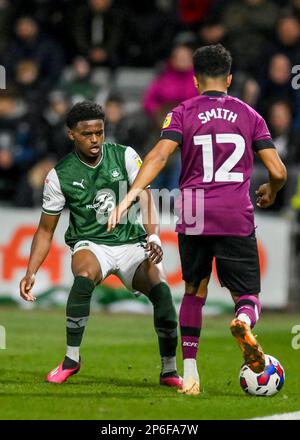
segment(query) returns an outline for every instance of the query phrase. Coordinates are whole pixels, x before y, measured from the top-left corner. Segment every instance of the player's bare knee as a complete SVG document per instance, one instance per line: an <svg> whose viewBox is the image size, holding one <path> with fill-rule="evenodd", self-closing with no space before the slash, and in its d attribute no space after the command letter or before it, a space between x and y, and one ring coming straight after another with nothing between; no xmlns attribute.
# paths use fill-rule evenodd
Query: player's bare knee
<svg viewBox="0 0 300 440"><path fill-rule="evenodd" d="M91 270L87 269L81 269L76 272L76 276L84 277L89 279L90 280L94 282L97 282L99 277L99 274L97 277L97 274L93 273Z"/></svg>

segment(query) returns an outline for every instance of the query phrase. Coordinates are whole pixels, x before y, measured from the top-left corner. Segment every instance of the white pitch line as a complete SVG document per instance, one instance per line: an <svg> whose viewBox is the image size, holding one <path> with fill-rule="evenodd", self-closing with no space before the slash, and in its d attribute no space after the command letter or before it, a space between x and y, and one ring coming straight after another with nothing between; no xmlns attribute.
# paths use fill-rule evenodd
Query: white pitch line
<svg viewBox="0 0 300 440"><path fill-rule="evenodd" d="M269 416L261 417L250 419L251 420L300 420L300 411L295 411L297 412L284 413L280 414L276 414Z"/></svg>

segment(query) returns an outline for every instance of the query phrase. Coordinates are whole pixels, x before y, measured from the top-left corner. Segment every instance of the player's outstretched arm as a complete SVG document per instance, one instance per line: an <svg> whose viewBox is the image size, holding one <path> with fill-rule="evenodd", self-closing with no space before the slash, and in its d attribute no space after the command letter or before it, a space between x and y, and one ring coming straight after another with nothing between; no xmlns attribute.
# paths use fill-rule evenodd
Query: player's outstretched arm
<svg viewBox="0 0 300 440"><path fill-rule="evenodd" d="M35 275L37 271L47 256L50 249L52 238L57 224L59 219L60 215L50 215L42 212L39 225L37 230L34 235L31 247L30 256L27 269L26 274L20 282L20 294L23 299L27 301L34 301L36 298L31 294L31 290L34 284L35 280Z"/></svg>
<svg viewBox="0 0 300 440"><path fill-rule="evenodd" d="M270 206L274 203L276 196L277 192L283 187L287 179L287 173L286 168L279 156L276 150L272 148L258 150L257 154L267 169L269 173L269 182L262 185L259 188L256 192L257 198L257 206L261 208L266 208Z"/></svg>
<svg viewBox="0 0 300 440"><path fill-rule="evenodd" d="M155 264L162 262L163 252L159 235L159 219L158 215L153 198L152 194L151 189L146 189L140 193L139 197L139 201L142 217L143 224L147 234L148 238L147 249L149 252L148 259Z"/></svg>
<svg viewBox="0 0 300 440"><path fill-rule="evenodd" d="M155 146L146 156L139 172L130 190L127 195L117 207L112 212L109 218L107 230L110 231L119 223L121 218L143 190L154 180L166 165L169 157L176 149L178 147L178 143L174 141L166 139L161 139Z"/></svg>

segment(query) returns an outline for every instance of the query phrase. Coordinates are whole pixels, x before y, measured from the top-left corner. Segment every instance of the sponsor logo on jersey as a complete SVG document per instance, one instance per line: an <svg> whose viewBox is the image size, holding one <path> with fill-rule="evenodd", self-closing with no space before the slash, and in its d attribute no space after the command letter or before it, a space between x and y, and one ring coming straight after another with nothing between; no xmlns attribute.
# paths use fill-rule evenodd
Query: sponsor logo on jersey
<svg viewBox="0 0 300 440"><path fill-rule="evenodd" d="M109 215L116 205L115 194L113 190L107 189L103 189L98 191L91 205L86 205L86 209L94 209L96 212L96 217L97 221L101 224L106 224Z"/></svg>
<svg viewBox="0 0 300 440"><path fill-rule="evenodd" d="M170 124L172 119L172 114L174 113L170 112L172 113L168 113L164 121L163 126L162 128L164 129L168 127L169 127Z"/></svg>

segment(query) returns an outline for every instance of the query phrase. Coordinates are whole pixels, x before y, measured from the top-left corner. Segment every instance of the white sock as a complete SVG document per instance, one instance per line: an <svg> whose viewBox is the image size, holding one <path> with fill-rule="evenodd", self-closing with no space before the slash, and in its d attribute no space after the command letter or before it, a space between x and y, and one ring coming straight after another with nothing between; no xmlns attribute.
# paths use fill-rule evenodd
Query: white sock
<svg viewBox="0 0 300 440"><path fill-rule="evenodd" d="M174 356L170 357L162 357L162 374L164 374L170 372L177 371L176 362L176 357Z"/></svg>
<svg viewBox="0 0 300 440"><path fill-rule="evenodd" d="M184 359L183 364L184 362L184 373L183 380L184 384L190 377L194 378L197 383L199 384L199 375L198 373L196 359Z"/></svg>
<svg viewBox="0 0 300 440"><path fill-rule="evenodd" d="M251 326L251 321L248 315L244 313L242 313L238 315L237 318L238 319L243 322L245 322L250 328Z"/></svg>
<svg viewBox="0 0 300 440"><path fill-rule="evenodd" d="M79 358L80 354L79 353L80 347L76 347L70 346L67 345L67 347L66 356L74 361L78 363L79 362Z"/></svg>

